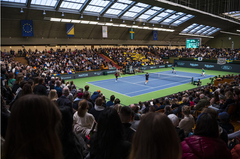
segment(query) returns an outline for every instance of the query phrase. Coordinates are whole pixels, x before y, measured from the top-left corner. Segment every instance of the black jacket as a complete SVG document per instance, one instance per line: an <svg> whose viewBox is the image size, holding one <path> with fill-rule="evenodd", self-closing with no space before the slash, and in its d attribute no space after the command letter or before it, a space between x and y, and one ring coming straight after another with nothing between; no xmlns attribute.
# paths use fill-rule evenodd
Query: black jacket
<svg viewBox="0 0 240 159"><path fill-rule="evenodd" d="M39 85L35 86L33 90L34 94L41 95L47 95L46 88L43 84L37 84Z"/></svg>
<svg viewBox="0 0 240 159"><path fill-rule="evenodd" d="M67 96L62 96L58 98L57 103L58 106L67 106L71 108L72 110L72 105L71 101L67 98L65 97Z"/></svg>
<svg viewBox="0 0 240 159"><path fill-rule="evenodd" d="M124 131L124 139L130 142L132 142L132 141L135 131L132 127L131 129L131 124L129 123L122 123L122 124Z"/></svg>

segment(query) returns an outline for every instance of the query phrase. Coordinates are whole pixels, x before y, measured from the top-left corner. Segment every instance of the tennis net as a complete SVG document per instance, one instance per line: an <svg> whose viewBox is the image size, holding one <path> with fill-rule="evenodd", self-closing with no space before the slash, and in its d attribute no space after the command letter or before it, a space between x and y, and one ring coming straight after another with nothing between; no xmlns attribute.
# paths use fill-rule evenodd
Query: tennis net
<svg viewBox="0 0 240 159"><path fill-rule="evenodd" d="M149 79L152 78L156 78L164 80L174 81L176 82L185 83L192 82L193 78L192 80L192 77L186 76L182 76L174 74L172 75L167 74L155 73L149 73ZM144 74L143 74L144 76L146 75Z"/></svg>

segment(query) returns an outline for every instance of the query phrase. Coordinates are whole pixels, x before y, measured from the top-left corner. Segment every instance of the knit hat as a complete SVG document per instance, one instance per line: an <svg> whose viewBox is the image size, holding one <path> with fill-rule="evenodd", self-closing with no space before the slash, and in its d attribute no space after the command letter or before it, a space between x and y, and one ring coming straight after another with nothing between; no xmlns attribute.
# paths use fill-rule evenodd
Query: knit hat
<svg viewBox="0 0 240 159"><path fill-rule="evenodd" d="M97 92L101 93L100 89L99 91L98 89Z"/></svg>
<svg viewBox="0 0 240 159"><path fill-rule="evenodd" d="M174 114L169 114L168 117L171 121L173 123L174 127L178 126L179 122L179 121L178 117Z"/></svg>
<svg viewBox="0 0 240 159"><path fill-rule="evenodd" d="M226 112L221 112L223 113L219 113L219 116L220 120L225 121L227 121L229 118L229 114Z"/></svg>
<svg viewBox="0 0 240 159"><path fill-rule="evenodd" d="M78 98L82 98L83 94L84 93L78 93L77 96Z"/></svg>

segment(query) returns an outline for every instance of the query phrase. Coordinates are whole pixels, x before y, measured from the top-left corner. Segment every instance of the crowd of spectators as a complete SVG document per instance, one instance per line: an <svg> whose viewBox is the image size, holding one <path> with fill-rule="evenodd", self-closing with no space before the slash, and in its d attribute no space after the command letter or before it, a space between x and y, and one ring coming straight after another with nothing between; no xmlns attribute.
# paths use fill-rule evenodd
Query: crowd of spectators
<svg viewBox="0 0 240 159"><path fill-rule="evenodd" d="M75 158L97 159L128 158L132 159L145 158L164 158L175 159L186 158L190 159L201 158L219 158L227 159L239 157L239 144L229 147L228 140L240 135L240 131L234 133L234 126L229 122L232 115L239 115L240 102L239 75L227 78L233 78L235 82L214 86L208 83L208 85L170 95L166 97L130 105L131 106L121 106L121 101L113 95L107 100L100 90L93 90L87 85L83 88L77 88L73 81L64 81L57 77L43 76L40 73L33 76L25 75L25 71L17 68L23 65L17 62L13 62L13 66L18 73L6 70L8 65L3 64L1 81L3 85L1 91L2 127L1 132L3 148L2 154L3 158L58 158L70 159ZM235 106L236 110L229 115L230 106ZM2 60L6 61L12 58Z"/></svg>

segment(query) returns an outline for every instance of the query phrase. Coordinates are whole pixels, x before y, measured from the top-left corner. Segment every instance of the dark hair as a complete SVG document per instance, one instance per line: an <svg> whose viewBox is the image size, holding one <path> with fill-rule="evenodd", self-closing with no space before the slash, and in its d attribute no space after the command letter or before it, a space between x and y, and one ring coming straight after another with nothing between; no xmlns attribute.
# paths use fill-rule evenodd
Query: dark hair
<svg viewBox="0 0 240 159"><path fill-rule="evenodd" d="M83 94L83 98L85 99L89 99L88 98L90 95L88 91L85 91Z"/></svg>
<svg viewBox="0 0 240 159"><path fill-rule="evenodd" d="M132 148L130 156L130 159L141 159L139 158L148 159L146 158L153 159L180 159L181 157L181 147L179 138L173 125L169 118L165 115L161 113L149 113L144 116L143 117L134 136L132 144Z"/></svg>
<svg viewBox="0 0 240 159"><path fill-rule="evenodd" d="M44 80L41 76L38 80L38 83L41 84L42 84Z"/></svg>
<svg viewBox="0 0 240 159"><path fill-rule="evenodd" d="M111 95L110 100L113 101L114 101L115 97L114 95Z"/></svg>
<svg viewBox="0 0 240 159"><path fill-rule="evenodd" d="M126 106L124 106L120 111L120 117L122 122L124 123L128 123L131 117L132 109L130 107Z"/></svg>
<svg viewBox="0 0 240 159"><path fill-rule="evenodd" d="M89 90L89 86L87 85L84 87L86 92L87 91Z"/></svg>
<svg viewBox="0 0 240 159"><path fill-rule="evenodd" d="M13 74L14 75L11 71L8 75L9 80L10 79L13 78Z"/></svg>
<svg viewBox="0 0 240 159"><path fill-rule="evenodd" d="M218 125L217 121L211 114L207 113L204 113L200 114L197 121L195 130L194 131L194 135L198 135L201 136L217 138L219 135Z"/></svg>
<svg viewBox="0 0 240 159"><path fill-rule="evenodd" d="M22 89L22 96L29 94L32 94L32 88L30 84L25 84Z"/></svg>
<svg viewBox="0 0 240 159"><path fill-rule="evenodd" d="M98 97L95 102L96 105L98 106L102 106L103 104L103 99L100 97Z"/></svg>
<svg viewBox="0 0 240 159"><path fill-rule="evenodd" d="M218 91L215 91L214 94L214 103L215 103L219 102L220 98L219 100L219 95Z"/></svg>
<svg viewBox="0 0 240 159"><path fill-rule="evenodd" d="M87 111L86 110L88 109L88 105L87 100L84 99L80 101L78 105L79 106L78 109L78 116L80 117L84 117Z"/></svg>
<svg viewBox="0 0 240 159"><path fill-rule="evenodd" d="M119 141L123 140L123 130L120 118L116 110L108 107L101 112L99 116L97 128L97 131L93 140L91 143L91 147L90 154L91 158L98 159L110 159L114 158L114 151L111 150L117 147L116 146L119 142Z"/></svg>
<svg viewBox="0 0 240 159"><path fill-rule="evenodd" d="M70 81L70 85L73 85L73 81Z"/></svg>
<svg viewBox="0 0 240 159"><path fill-rule="evenodd" d="M191 95L189 98L189 101L192 101L193 99L193 97Z"/></svg>
<svg viewBox="0 0 240 159"><path fill-rule="evenodd" d="M44 158L49 159L62 159L62 148L60 140L58 136L57 130L61 119L61 115L59 109L45 96L27 95L18 99L12 106L10 119L8 125L6 139L4 146L3 154L3 158L7 159L14 158L29 158L40 159Z"/></svg>
<svg viewBox="0 0 240 159"><path fill-rule="evenodd" d="M208 113L214 117L216 119L218 119L218 112L215 110L211 108L204 108L202 111L202 113Z"/></svg>
<svg viewBox="0 0 240 159"><path fill-rule="evenodd" d="M156 110L154 106L150 106L149 108L149 112L155 112L155 110Z"/></svg>
<svg viewBox="0 0 240 159"><path fill-rule="evenodd" d="M114 103L114 105L119 104L120 104L120 100L117 98Z"/></svg>

